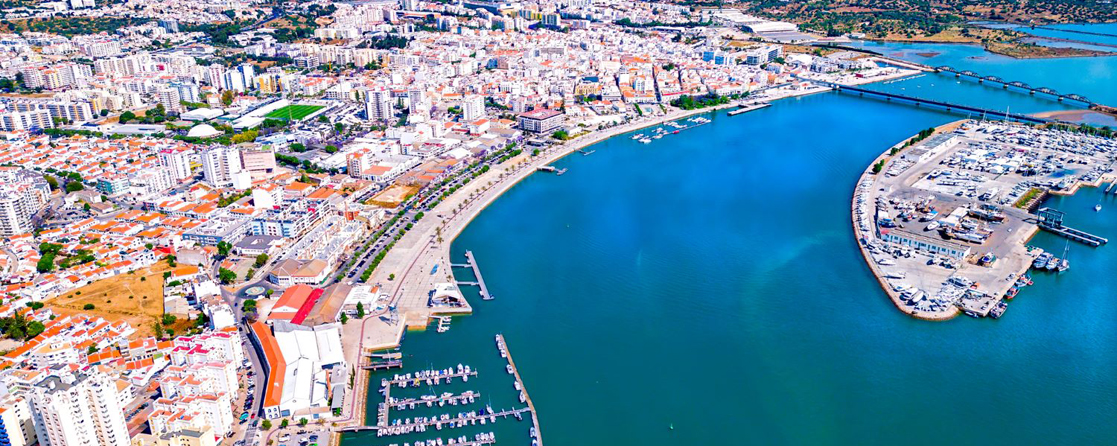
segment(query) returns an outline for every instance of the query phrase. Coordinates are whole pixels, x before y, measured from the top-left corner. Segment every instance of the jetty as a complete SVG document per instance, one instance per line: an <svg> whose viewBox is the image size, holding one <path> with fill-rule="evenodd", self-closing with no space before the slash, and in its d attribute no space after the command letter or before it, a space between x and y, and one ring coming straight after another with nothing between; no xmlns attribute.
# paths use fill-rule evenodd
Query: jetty
<svg viewBox="0 0 1117 446"><path fill-rule="evenodd" d="M435 395L428 395L417 398L391 399L387 399L387 406L391 409L398 409L413 408L423 405L430 407L436 404L440 406L447 404L456 405L466 403L480 397L480 393L470 390L461 394L455 395L451 394Z"/></svg>
<svg viewBox="0 0 1117 446"><path fill-rule="evenodd" d="M560 169L550 165L543 165L536 168L537 171L554 173L557 175L561 175L563 174L568 170L565 168Z"/></svg>
<svg viewBox="0 0 1117 446"><path fill-rule="evenodd" d="M526 403L531 414L533 426L532 433L533 445L542 446L542 442L537 412L530 397L527 392L517 368L509 352L504 338L502 334L496 334L496 340L498 349L501 353L502 357L506 359L514 377L515 377L516 387L520 389L523 399Z"/></svg>
<svg viewBox="0 0 1117 446"><path fill-rule="evenodd" d="M747 104L742 104L738 105L738 109L728 112L728 116L733 116L744 113L760 109L765 108L772 104L765 102L757 102L759 103Z"/></svg>
<svg viewBox="0 0 1117 446"><path fill-rule="evenodd" d="M1064 213L1055 209L1045 207L1037 210L1037 226L1045 230L1077 242L1085 244L1092 247L1098 247L1108 242L1108 239L1095 235L1063 225L1063 221Z"/></svg>
<svg viewBox="0 0 1117 446"><path fill-rule="evenodd" d="M402 354L397 350L385 352L380 353L368 352L363 355L360 362L359 367L364 370L385 370L402 367Z"/></svg>
<svg viewBox="0 0 1117 446"><path fill-rule="evenodd" d="M471 269L476 280L474 281L458 281L457 285L476 286L480 288L480 295L483 300L493 300L494 298L489 292L474 256L472 252L467 250L465 254L467 261L465 264L451 264L451 267L467 268Z"/></svg>
<svg viewBox="0 0 1117 446"><path fill-rule="evenodd" d="M401 375L397 375L390 379L384 378L381 382L382 387L398 386L402 388L411 387L421 387L424 383L427 385L438 385L443 383L443 379L446 383L450 383L455 378L462 378L466 381L469 376L476 376L478 372L467 367L463 368L460 367L456 370L450 368L443 370L429 370Z"/></svg>
<svg viewBox="0 0 1117 446"><path fill-rule="evenodd" d="M435 427L439 429L443 427L452 428L475 424L482 419L493 422L497 418L517 417L522 419L522 414L532 410L525 407L514 409L507 409L499 411L488 411L483 409L478 411L459 414L455 416L445 415L438 417L427 417L412 419L394 423L384 426L377 425L373 426L353 426L336 429L339 432L360 432L377 431L377 436L403 435L416 432L423 432L429 427Z"/></svg>
<svg viewBox="0 0 1117 446"><path fill-rule="evenodd" d="M1110 194L1111 192L1117 194L1117 180L1111 182L1104 191L1105 194Z"/></svg>

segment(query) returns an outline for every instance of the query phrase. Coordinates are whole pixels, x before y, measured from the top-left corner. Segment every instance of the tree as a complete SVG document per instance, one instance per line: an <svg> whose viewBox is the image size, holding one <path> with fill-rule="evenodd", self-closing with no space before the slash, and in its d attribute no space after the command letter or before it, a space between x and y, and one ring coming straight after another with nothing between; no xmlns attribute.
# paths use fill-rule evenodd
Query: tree
<svg viewBox="0 0 1117 446"><path fill-rule="evenodd" d="M29 302L25 305L33 310L38 310L44 307L44 305L42 302L34 301L33 302Z"/></svg>
<svg viewBox="0 0 1117 446"><path fill-rule="evenodd" d="M335 153L339 150L336 146L332 145L327 145L324 149L327 153L331 154Z"/></svg>
<svg viewBox="0 0 1117 446"><path fill-rule="evenodd" d="M154 323L153 326L154 335L157 339L161 339L165 336L165 332L163 327L162 325L158 323Z"/></svg>
<svg viewBox="0 0 1117 446"><path fill-rule="evenodd" d="M227 90L222 93L221 100L222 104L226 106L230 106L232 104L235 96L232 90Z"/></svg>
<svg viewBox="0 0 1117 446"><path fill-rule="evenodd" d="M48 253L42 256L36 264L36 268L38 272L42 273L51 272L54 268L54 259L56 254L52 253Z"/></svg>
<svg viewBox="0 0 1117 446"><path fill-rule="evenodd" d="M362 302L358 302L356 308L357 312L357 316L360 320L364 318L366 314L365 309Z"/></svg>
<svg viewBox="0 0 1117 446"><path fill-rule="evenodd" d="M282 419L280 423L280 428L284 428L288 427L289 423L289 420L285 418L286 419Z"/></svg>
<svg viewBox="0 0 1117 446"><path fill-rule="evenodd" d="M218 277L222 284L229 284L234 283L237 277L234 271L223 268L219 268L219 272Z"/></svg>
<svg viewBox="0 0 1117 446"><path fill-rule="evenodd" d="M125 111L120 115L119 120L120 124L125 124L135 119L136 118L135 114L131 111Z"/></svg>
<svg viewBox="0 0 1117 446"><path fill-rule="evenodd" d="M84 190L84 186L81 182L77 181L71 181L66 183L65 190L69 193L75 192L79 191Z"/></svg>
<svg viewBox="0 0 1117 446"><path fill-rule="evenodd" d="M231 244L225 241L222 241L217 244L218 255L222 257L227 257L232 247Z"/></svg>
<svg viewBox="0 0 1117 446"><path fill-rule="evenodd" d="M83 203L83 207L82 207L85 212L90 212L92 208L90 204L88 203Z"/></svg>
<svg viewBox="0 0 1117 446"><path fill-rule="evenodd" d="M268 261L269 257L266 253L262 253L257 255L255 259L254 265L256 268L260 268L264 266Z"/></svg>
<svg viewBox="0 0 1117 446"><path fill-rule="evenodd" d="M96 346L97 345L90 345L87 350L87 355L91 355L97 352L98 350Z"/></svg>
<svg viewBox="0 0 1117 446"><path fill-rule="evenodd" d="M109 110L107 109L101 109L99 113L101 117L105 117L106 116L109 114Z"/></svg>
<svg viewBox="0 0 1117 446"><path fill-rule="evenodd" d="M555 139L561 140L565 140L569 139L569 135L567 131L565 130L556 130L551 136Z"/></svg>
<svg viewBox="0 0 1117 446"><path fill-rule="evenodd" d="M95 309L95 305L91 303L88 303L83 305L83 310L93 310Z"/></svg>
<svg viewBox="0 0 1117 446"><path fill-rule="evenodd" d="M309 420L305 418L300 418L299 423L300 427L304 427L308 424Z"/></svg>
<svg viewBox="0 0 1117 446"><path fill-rule="evenodd" d="M261 428L265 430L269 430L272 428L272 424L270 420L266 419L264 419L261 423Z"/></svg>
<svg viewBox="0 0 1117 446"><path fill-rule="evenodd" d="M344 313L342 313L340 317L340 322L343 326L344 325L348 322L348 316Z"/></svg>
<svg viewBox="0 0 1117 446"><path fill-rule="evenodd" d="M324 115L319 115L318 120L321 123L329 123L329 120L327 116L323 114Z"/></svg>
<svg viewBox="0 0 1117 446"><path fill-rule="evenodd" d="M59 186L57 179L50 175L45 175L44 177L49 186L51 191L58 190Z"/></svg>
<svg viewBox="0 0 1117 446"><path fill-rule="evenodd" d="M167 326L173 325L177 321L177 317L175 315L164 313L161 318L162 325Z"/></svg>
<svg viewBox="0 0 1117 446"><path fill-rule="evenodd" d="M306 148L304 144L300 143L291 143L290 148L293 152L300 153L305 152Z"/></svg>

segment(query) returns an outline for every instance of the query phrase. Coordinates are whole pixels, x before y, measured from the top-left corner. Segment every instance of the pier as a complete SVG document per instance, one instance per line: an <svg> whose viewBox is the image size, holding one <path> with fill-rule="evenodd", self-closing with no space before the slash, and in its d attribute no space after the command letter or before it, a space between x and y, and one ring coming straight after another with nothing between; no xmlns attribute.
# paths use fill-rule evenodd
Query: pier
<svg viewBox="0 0 1117 446"><path fill-rule="evenodd" d="M435 427L444 426L450 428L474 424L482 419L493 421L497 418L506 418L510 416L519 418L524 413L532 410L525 407L516 409L508 409L494 412L482 411L460 414L456 416L450 416L419 418L402 423L391 424L384 426L353 426L336 429L339 432L358 432L377 431L378 436L402 435L417 432L423 432L428 427Z"/></svg>
<svg viewBox="0 0 1117 446"><path fill-rule="evenodd" d="M427 385L440 385L444 379L448 384L455 378L464 378L477 375L477 371L469 369L447 372L447 370L433 370L421 372L414 374L398 375L390 379L382 379L381 383L382 387L388 387L396 385L400 387L418 387L427 381L432 381Z"/></svg>
<svg viewBox="0 0 1117 446"><path fill-rule="evenodd" d="M1115 181L1111 182L1104 191L1105 194L1110 194L1112 190L1112 193L1117 193L1117 181L1116 179Z"/></svg>
<svg viewBox="0 0 1117 446"><path fill-rule="evenodd" d="M728 112L728 116L733 116L744 113L760 109L765 108L771 105L770 103L762 102L761 103L747 104L740 104L738 109Z"/></svg>
<svg viewBox="0 0 1117 446"><path fill-rule="evenodd" d="M520 375L511 356L504 338L502 334L497 334L496 337L497 346L501 353L502 357L505 357L518 385L531 414L533 425L533 444L537 446L542 446L541 434L537 412L530 397L527 392Z"/></svg>
<svg viewBox="0 0 1117 446"><path fill-rule="evenodd" d="M1093 247L1098 247L1109 242L1106 238L1087 233L1083 231L1068 227L1063 225L1063 219L1064 213L1055 209L1045 207L1037 210L1037 224L1040 228L1069 239Z"/></svg>
<svg viewBox="0 0 1117 446"><path fill-rule="evenodd" d="M445 404L458 405L480 397L480 393L470 390L458 395L443 396L429 395L418 398L407 398L394 401L387 397L387 407L391 409L402 409L415 406L424 405L430 407L436 404L441 406Z"/></svg>
<svg viewBox="0 0 1117 446"><path fill-rule="evenodd" d="M480 270L478 266L472 251L466 251L465 256L468 262L464 264L451 264L451 267L471 268L476 281L472 282L464 281L458 281L457 285L476 286L480 287L480 295L483 300L493 300L494 298L489 292L486 285ZM547 168L551 166L543 166Z"/></svg>
<svg viewBox="0 0 1117 446"><path fill-rule="evenodd" d="M975 72L968 70L959 70L949 66L938 66L933 69L937 72L953 73L958 78L966 77L975 79L980 83L987 83L999 84L1004 89L1011 87L1017 88L1033 95L1037 93L1045 94L1054 97L1061 102L1065 100L1074 101L1090 107L1097 105L1097 104L1085 97L1077 94L1063 94L1046 87L1033 87L1025 83L1018 81L1008 81L995 76L983 76Z"/></svg>
<svg viewBox="0 0 1117 446"><path fill-rule="evenodd" d="M559 169L553 166L549 165L544 165L536 168L537 171L555 173L556 175L560 175L564 174L567 170L566 168Z"/></svg>

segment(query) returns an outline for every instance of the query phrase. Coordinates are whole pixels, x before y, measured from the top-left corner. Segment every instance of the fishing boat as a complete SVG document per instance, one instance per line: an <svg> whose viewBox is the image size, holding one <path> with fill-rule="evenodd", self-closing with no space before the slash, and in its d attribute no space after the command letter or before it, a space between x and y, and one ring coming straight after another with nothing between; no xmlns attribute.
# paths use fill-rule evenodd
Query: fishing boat
<svg viewBox="0 0 1117 446"><path fill-rule="evenodd" d="M1102 205L1100 204L1096 204L1094 207L1095 212L1097 212L1101 210L1102 209Z"/></svg>
<svg viewBox="0 0 1117 446"><path fill-rule="evenodd" d="M1051 256L1047 262L1044 267L1047 270L1052 271L1056 270L1058 266L1059 260L1057 257Z"/></svg>
<svg viewBox="0 0 1117 446"><path fill-rule="evenodd" d="M1033 268L1038 269L1044 269L1047 263L1052 256L1047 253L1043 253L1034 260L1033 264Z"/></svg>

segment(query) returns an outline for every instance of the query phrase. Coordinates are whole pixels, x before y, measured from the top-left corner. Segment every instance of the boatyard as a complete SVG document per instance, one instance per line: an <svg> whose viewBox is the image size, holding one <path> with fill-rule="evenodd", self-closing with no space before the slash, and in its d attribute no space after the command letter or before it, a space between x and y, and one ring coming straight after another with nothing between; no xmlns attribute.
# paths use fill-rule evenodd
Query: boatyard
<svg viewBox="0 0 1117 446"><path fill-rule="evenodd" d="M945 320L962 313L976 317L1000 317L1020 290L1032 283L1028 274L1070 274L1074 249L1097 249L1108 241L1104 236L1086 233L1067 226L1061 211L1040 206L1047 195L1072 193L1082 186L1098 187L1112 178L1117 146L1112 140L1075 133L994 122L965 121L927 131L893 147L860 177L853 202L853 225L866 260L889 296L902 311L920 319ZM1062 252L1046 252L1026 245L1033 235L1041 229L1068 239Z"/></svg>

